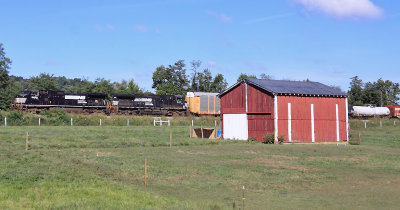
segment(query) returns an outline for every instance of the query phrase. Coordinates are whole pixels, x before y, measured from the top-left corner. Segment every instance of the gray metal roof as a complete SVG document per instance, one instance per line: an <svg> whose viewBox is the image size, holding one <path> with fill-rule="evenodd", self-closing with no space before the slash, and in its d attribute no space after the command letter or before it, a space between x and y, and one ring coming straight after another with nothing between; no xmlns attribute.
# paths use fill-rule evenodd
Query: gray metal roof
<svg viewBox="0 0 400 210"><path fill-rule="evenodd" d="M308 82L296 81L278 80L256 79L252 79L246 78L241 83L251 84L267 91L275 95L296 94L300 95L319 96L328 96L345 97L349 96L343 92L318 82ZM237 83L219 95L222 96L233 88L240 83Z"/></svg>

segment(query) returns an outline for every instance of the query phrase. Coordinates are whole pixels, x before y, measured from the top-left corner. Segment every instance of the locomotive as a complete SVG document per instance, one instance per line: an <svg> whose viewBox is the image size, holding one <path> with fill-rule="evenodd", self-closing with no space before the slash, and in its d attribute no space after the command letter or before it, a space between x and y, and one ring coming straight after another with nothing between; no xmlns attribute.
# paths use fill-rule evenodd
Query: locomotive
<svg viewBox="0 0 400 210"><path fill-rule="evenodd" d="M137 115L141 115L145 114L152 115L164 115L168 116L177 115L186 115L187 105L182 96L178 95L150 95L146 96L142 95L124 94L111 94L112 100L110 101L107 100L107 94L101 93L66 93L63 91L39 90L33 89L31 90L26 90L16 96L14 101L11 105L11 109L24 111L38 114L42 111L54 108L64 108L67 112L82 113L104 113L108 114L115 113Z"/></svg>

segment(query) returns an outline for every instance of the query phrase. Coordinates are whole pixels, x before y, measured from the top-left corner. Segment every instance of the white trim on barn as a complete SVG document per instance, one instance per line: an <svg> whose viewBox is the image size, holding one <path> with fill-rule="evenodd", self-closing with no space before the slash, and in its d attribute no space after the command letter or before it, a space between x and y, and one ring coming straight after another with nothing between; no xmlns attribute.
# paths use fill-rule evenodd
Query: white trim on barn
<svg viewBox="0 0 400 210"><path fill-rule="evenodd" d="M314 121L314 104L311 104L311 132L312 142L315 142L315 136Z"/></svg>
<svg viewBox="0 0 400 210"><path fill-rule="evenodd" d="M278 108L277 97L278 99L277 95L274 95L274 119L275 135L274 133L275 140L274 138L275 143L278 143Z"/></svg>
<svg viewBox="0 0 400 210"><path fill-rule="evenodd" d="M337 140L339 143L340 139L339 126L339 113L338 104L336 104L336 130Z"/></svg>
<svg viewBox="0 0 400 210"><path fill-rule="evenodd" d="M223 132L224 139L247 140L248 138L248 123L247 114L223 114Z"/></svg>
<svg viewBox="0 0 400 210"><path fill-rule="evenodd" d="M288 138L289 142L292 142L292 138L291 125L291 103L288 103Z"/></svg>
<svg viewBox="0 0 400 210"><path fill-rule="evenodd" d="M349 99L345 98L346 110L346 139L348 143L349 140L349 129L348 114L348 100Z"/></svg>

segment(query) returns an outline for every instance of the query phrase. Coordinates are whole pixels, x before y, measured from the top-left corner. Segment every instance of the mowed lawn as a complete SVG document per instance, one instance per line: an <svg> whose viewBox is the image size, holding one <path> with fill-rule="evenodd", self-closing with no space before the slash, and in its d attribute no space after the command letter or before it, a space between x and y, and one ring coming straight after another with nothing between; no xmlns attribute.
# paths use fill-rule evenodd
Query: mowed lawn
<svg viewBox="0 0 400 210"><path fill-rule="evenodd" d="M397 209L400 205L400 127L385 123L383 128L377 127L365 129L361 126L351 132L352 139L357 139L359 130L361 135L361 145L270 145L237 141L189 139L189 127L118 126L64 127L49 126L15 127L0 127L0 209L40 208L85 209L242 209L242 186L245 186L245 209ZM148 186L144 189L144 164L147 159ZM29 151L25 151L26 131L29 135ZM168 147L170 131L172 131L172 147Z"/></svg>

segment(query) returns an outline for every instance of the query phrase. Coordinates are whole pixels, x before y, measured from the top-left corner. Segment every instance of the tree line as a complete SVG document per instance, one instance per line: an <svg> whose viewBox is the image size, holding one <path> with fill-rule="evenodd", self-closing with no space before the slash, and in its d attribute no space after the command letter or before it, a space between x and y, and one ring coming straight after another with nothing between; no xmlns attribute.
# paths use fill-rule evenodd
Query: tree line
<svg viewBox="0 0 400 210"><path fill-rule="evenodd" d="M381 78L374 82L368 82L364 83L358 76L355 76L351 78L350 84L350 88L348 92L349 98L349 104L355 106L371 105L380 106L388 105L397 104L399 100L400 91L400 87L399 83L393 82L389 80L384 80Z"/></svg>

